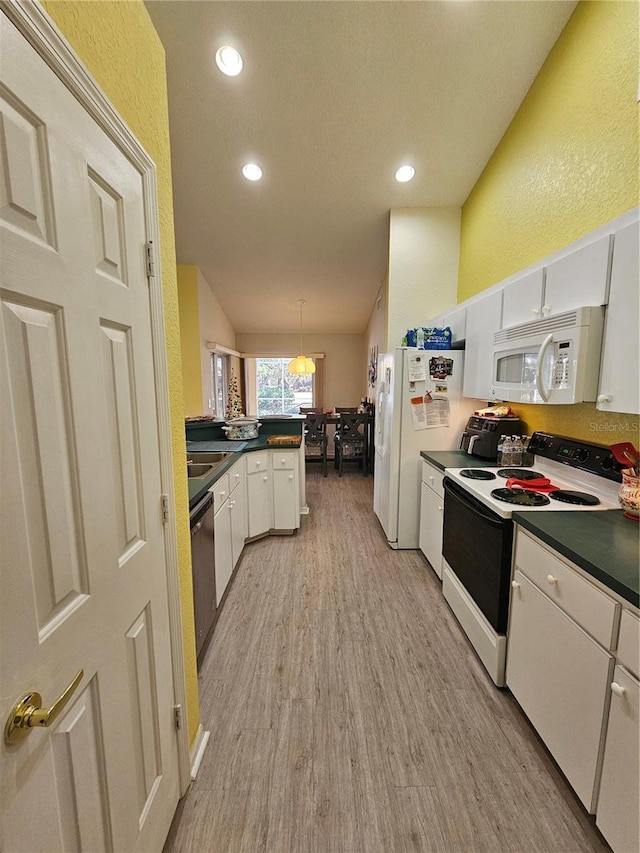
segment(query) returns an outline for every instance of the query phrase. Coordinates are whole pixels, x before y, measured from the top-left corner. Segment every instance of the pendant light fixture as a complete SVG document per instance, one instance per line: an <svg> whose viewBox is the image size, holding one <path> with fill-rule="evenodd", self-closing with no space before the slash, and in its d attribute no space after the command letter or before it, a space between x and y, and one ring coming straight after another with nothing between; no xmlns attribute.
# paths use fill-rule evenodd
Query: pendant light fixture
<svg viewBox="0 0 640 853"><path fill-rule="evenodd" d="M316 369L315 364L312 359L302 354L300 354L289 362L287 369L290 373L297 375L306 375L315 373ZM302 353L303 349L302 344L302 333L303 329L302 316L303 306L306 304L304 299L300 299L296 301L300 308L300 352Z"/></svg>

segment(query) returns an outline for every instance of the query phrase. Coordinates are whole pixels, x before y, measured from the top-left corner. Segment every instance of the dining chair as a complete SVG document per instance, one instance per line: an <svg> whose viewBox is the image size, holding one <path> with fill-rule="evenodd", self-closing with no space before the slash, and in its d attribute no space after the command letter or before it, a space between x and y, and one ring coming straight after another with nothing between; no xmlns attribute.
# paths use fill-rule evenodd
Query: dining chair
<svg viewBox="0 0 640 853"><path fill-rule="evenodd" d="M338 427L334 438L335 458L340 477L342 476L344 460L360 462L363 471L363 475L367 476L368 472L367 451L367 415L363 413L347 413L341 412Z"/></svg>
<svg viewBox="0 0 640 853"><path fill-rule="evenodd" d="M323 411L322 407L299 407L299 413L302 414L318 413L322 413Z"/></svg>
<svg viewBox="0 0 640 853"><path fill-rule="evenodd" d="M327 477L327 436L326 432L327 420L326 414L309 412L306 416L305 429L305 462L310 461L322 461L323 476Z"/></svg>

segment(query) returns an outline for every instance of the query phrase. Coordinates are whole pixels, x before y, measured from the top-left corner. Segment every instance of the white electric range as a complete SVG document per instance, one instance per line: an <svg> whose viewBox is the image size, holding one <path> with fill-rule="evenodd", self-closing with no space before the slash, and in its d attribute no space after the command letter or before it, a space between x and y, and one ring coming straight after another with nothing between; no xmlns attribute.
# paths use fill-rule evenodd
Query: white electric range
<svg viewBox="0 0 640 853"><path fill-rule="evenodd" d="M577 512L619 509L617 494L621 480L614 458L608 448L536 431L531 439L530 448L534 455L534 464L526 468L504 468L493 463L481 468L457 468L445 470L444 486L445 492L443 538L443 594L495 683L501 687L504 683L504 675L513 539L512 512Z"/></svg>

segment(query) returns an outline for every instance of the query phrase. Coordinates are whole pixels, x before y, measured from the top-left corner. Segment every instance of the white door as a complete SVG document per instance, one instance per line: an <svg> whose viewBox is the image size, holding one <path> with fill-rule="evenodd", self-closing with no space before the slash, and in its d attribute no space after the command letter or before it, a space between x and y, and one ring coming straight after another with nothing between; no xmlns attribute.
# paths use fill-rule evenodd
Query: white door
<svg viewBox="0 0 640 853"><path fill-rule="evenodd" d="M23 693L38 691L45 707L51 706L81 669L85 672L68 704L49 728L32 728L18 744L0 746L0 844L4 851L161 850L178 798L177 741L174 722L172 677L149 298L144 255L146 239L141 176L2 13L0 17L0 232L2 259L0 279L1 558L0 591L0 704L4 722Z"/></svg>

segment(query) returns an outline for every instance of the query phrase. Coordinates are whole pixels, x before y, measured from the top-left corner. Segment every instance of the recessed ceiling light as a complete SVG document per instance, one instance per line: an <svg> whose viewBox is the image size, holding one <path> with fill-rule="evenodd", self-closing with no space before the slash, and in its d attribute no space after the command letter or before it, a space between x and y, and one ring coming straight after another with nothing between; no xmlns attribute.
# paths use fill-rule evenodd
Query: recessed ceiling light
<svg viewBox="0 0 640 853"><path fill-rule="evenodd" d="M242 166L242 173L247 180L253 181L257 181L261 179L262 175L262 169L258 165L251 163Z"/></svg>
<svg viewBox="0 0 640 853"><path fill-rule="evenodd" d="M243 61L241 56L235 48L228 46L221 46L216 53L216 64L221 71L228 76L235 76L239 74L243 67Z"/></svg>
<svg viewBox="0 0 640 853"><path fill-rule="evenodd" d="M415 168L409 165L406 165L399 167L395 174L395 177L397 181L402 183L410 181L414 177L415 173Z"/></svg>

